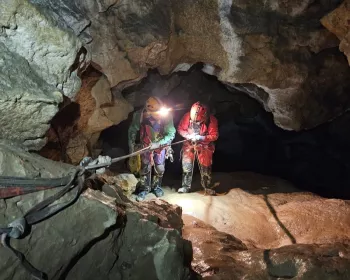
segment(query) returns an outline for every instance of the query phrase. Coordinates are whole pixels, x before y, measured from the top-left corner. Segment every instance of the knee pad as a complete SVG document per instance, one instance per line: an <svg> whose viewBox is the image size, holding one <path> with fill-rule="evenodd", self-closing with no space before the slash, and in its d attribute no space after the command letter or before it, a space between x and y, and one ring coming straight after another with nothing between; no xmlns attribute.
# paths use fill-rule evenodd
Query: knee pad
<svg viewBox="0 0 350 280"><path fill-rule="evenodd" d="M165 169L165 165L155 165L155 170L158 175L162 176L164 173Z"/></svg>
<svg viewBox="0 0 350 280"><path fill-rule="evenodd" d="M183 172L187 173L191 172L193 167L192 163L183 163L182 170L183 168Z"/></svg>
<svg viewBox="0 0 350 280"><path fill-rule="evenodd" d="M151 165L143 165L141 168L140 173L141 175L145 175L151 172Z"/></svg>

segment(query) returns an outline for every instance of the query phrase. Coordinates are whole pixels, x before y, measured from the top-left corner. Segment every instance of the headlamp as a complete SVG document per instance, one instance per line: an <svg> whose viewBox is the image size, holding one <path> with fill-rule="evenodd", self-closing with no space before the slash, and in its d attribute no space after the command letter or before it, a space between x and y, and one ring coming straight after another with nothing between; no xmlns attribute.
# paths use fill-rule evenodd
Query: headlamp
<svg viewBox="0 0 350 280"><path fill-rule="evenodd" d="M164 117L168 115L171 109L166 107L161 107L159 111L158 112L160 116Z"/></svg>

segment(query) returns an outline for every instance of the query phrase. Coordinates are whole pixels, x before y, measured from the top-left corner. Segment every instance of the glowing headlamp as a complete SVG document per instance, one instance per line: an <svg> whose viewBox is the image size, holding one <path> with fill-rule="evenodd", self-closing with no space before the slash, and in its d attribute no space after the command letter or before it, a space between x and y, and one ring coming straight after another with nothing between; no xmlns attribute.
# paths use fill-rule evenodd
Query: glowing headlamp
<svg viewBox="0 0 350 280"><path fill-rule="evenodd" d="M171 110L170 108L165 107L161 107L159 111L158 112L160 116L164 117L168 115Z"/></svg>

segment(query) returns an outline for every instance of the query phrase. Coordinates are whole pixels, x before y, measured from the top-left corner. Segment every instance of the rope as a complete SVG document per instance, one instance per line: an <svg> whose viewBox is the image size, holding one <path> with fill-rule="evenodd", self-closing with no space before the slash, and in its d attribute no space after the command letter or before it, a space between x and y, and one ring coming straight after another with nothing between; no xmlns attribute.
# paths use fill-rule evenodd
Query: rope
<svg viewBox="0 0 350 280"><path fill-rule="evenodd" d="M86 166L85 169L87 170L96 169L109 166L113 163L115 163L134 156L142 154L159 149L160 148L153 149L149 148L152 146L148 146L140 150L124 156L112 159L109 163L104 163ZM168 144L162 145L159 147L162 148L179 144L189 140L182 140L180 141Z"/></svg>
<svg viewBox="0 0 350 280"><path fill-rule="evenodd" d="M0 231L1 243L4 247L9 249L19 260L24 268L29 272L34 279L41 280L47 279L47 275L34 267L28 262L23 254L11 246L10 242L10 238L20 239L29 231L31 226L40 222L54 215L68 207L78 199L83 189L85 178L85 174L86 170L96 169L109 166L113 163L141 154L152 151L157 149L152 149L148 146L136 152L120 157L113 159L108 163L97 164L85 167L79 167L75 169L71 176L59 178L38 178L30 179L22 177L12 177L6 176L0 177L0 198L15 196L39 190L54 188L64 186L60 191L34 206L21 217L12 222L6 227L0 227ZM52 204L76 187L76 191L72 199L64 203L53 205ZM182 143L188 140L184 140L173 143L163 145L159 148L162 148Z"/></svg>
<svg viewBox="0 0 350 280"><path fill-rule="evenodd" d="M38 270L30 264L22 253L12 247L10 243L10 238L14 238L17 239L22 237L29 229L29 227L46 219L54 215L74 203L78 198L83 188L85 179L84 173L84 169L76 169L70 177L69 181L63 189L33 207L21 218L17 219L4 228L0 228L1 240L2 245L10 250L19 260L24 268L31 274L34 279L42 280L47 279L47 275L44 273ZM77 186L76 192L72 199L62 204L50 205L51 204L62 197L69 191ZM77 180L76 184L73 183Z"/></svg>

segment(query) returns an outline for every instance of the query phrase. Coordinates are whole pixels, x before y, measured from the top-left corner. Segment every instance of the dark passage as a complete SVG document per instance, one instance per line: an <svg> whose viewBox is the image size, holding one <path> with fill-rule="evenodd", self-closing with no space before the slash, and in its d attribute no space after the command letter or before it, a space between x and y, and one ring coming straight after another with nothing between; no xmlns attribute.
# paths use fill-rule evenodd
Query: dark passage
<svg viewBox="0 0 350 280"><path fill-rule="evenodd" d="M285 131L274 124L272 114L265 111L261 105L246 93L242 92L245 86L235 85L236 89L230 88L219 82L216 77L201 72L202 64L196 64L187 72L178 72L168 77L162 77L156 72L150 71L148 77L139 84L124 90L123 95L134 105L135 109L141 108L149 95L156 95L161 97L167 104L175 109L174 122L176 126L185 112L189 110L190 106L197 100L208 103L212 111L218 119L220 136L216 144L213 168L213 172L251 171L263 174L276 176L289 180L298 187L327 197L350 198L350 145L350 113L341 116L331 122L319 126L311 130L300 132ZM132 115L127 120L104 131L101 135L105 153L122 149L127 153L127 132ZM181 163L179 158L181 146L174 146L175 156L174 163L167 162L166 176L177 178L181 181ZM175 141L183 139L177 134Z"/></svg>

